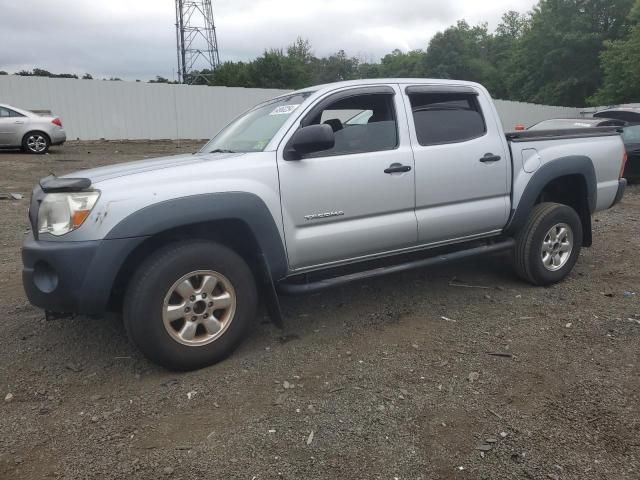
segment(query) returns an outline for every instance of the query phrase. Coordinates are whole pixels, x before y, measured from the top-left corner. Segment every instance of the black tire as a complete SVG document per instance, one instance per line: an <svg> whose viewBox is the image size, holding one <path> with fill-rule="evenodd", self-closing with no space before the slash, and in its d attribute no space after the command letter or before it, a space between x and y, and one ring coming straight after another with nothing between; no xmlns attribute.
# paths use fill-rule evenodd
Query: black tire
<svg viewBox="0 0 640 480"><path fill-rule="evenodd" d="M226 246L205 240L179 241L161 248L144 261L131 278L124 300L124 324L131 341L152 361L171 370L193 370L210 365L226 358L241 342L255 319L257 302L257 290L251 270L242 257ZM209 270L223 274L232 286L236 297L235 310L228 325L219 338L205 345L193 346L184 345L172 337L163 321L164 301L174 283L188 273Z"/></svg>
<svg viewBox="0 0 640 480"><path fill-rule="evenodd" d="M516 236L516 246L514 254L515 270L522 279L532 284L541 286L550 285L561 281L571 272L579 256L583 239L583 233L581 221L575 210L568 206L555 203L541 203L534 207L526 223ZM543 261L543 243L553 226L564 224L570 228L572 237L571 243L572 247L570 254L560 260L559 265L547 268ZM558 268L554 272L548 268ZM560 245L559 241L553 245Z"/></svg>
<svg viewBox="0 0 640 480"><path fill-rule="evenodd" d="M37 131L32 131L24 135L22 142L22 148L24 152L34 154L43 154L47 153L51 145L51 141L48 135L43 132Z"/></svg>

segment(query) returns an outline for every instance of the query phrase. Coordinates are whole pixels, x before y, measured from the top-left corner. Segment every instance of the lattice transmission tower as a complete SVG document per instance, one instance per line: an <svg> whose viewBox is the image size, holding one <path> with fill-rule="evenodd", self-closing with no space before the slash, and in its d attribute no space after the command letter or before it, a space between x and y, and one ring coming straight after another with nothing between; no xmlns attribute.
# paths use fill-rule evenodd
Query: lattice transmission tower
<svg viewBox="0 0 640 480"><path fill-rule="evenodd" d="M193 83L198 77L202 77L208 82L207 78L196 73L204 69L214 70L220 65L219 54L211 0L175 0L176 14L176 31L178 66L178 78L180 83Z"/></svg>

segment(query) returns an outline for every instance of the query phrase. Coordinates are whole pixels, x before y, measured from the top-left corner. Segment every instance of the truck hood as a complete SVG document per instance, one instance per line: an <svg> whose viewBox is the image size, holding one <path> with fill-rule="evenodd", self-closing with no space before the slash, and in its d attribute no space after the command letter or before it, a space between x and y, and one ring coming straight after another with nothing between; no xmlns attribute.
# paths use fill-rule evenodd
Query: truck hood
<svg viewBox="0 0 640 480"><path fill-rule="evenodd" d="M144 160L122 163L74 172L62 177L78 177L89 178L93 184L114 178L144 173L169 168L188 165L206 161L219 160L235 156L240 156L244 153L218 153L214 154L206 153L198 153L194 154L186 154L162 157Z"/></svg>

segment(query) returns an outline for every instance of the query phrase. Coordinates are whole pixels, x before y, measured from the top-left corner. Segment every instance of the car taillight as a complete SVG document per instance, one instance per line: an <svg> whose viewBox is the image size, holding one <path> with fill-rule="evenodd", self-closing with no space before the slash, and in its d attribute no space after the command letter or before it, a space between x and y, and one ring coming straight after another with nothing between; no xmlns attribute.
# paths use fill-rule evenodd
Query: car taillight
<svg viewBox="0 0 640 480"><path fill-rule="evenodd" d="M51 123L52 123L60 127L62 127L62 123L60 119L58 118L54 118Z"/></svg>
<svg viewBox="0 0 640 480"><path fill-rule="evenodd" d="M623 156L621 168L619 175L619 179L623 177L624 173L624 172L628 158L628 155L626 151Z"/></svg>
<svg viewBox="0 0 640 480"><path fill-rule="evenodd" d="M516 126L515 124L515 131L524 131L525 129L525 125L521 124L517 124Z"/></svg>

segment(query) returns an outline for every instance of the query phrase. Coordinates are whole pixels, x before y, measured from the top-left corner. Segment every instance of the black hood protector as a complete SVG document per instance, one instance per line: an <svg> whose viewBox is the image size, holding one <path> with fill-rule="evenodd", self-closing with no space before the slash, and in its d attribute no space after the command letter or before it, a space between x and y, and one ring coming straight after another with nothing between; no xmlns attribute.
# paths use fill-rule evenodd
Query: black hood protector
<svg viewBox="0 0 640 480"><path fill-rule="evenodd" d="M90 179L86 178L59 178L53 175L51 175L40 180L39 184L43 192L47 193L66 192L76 192L88 189L92 183Z"/></svg>

